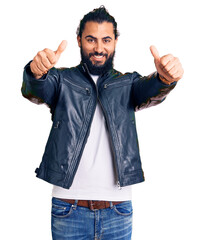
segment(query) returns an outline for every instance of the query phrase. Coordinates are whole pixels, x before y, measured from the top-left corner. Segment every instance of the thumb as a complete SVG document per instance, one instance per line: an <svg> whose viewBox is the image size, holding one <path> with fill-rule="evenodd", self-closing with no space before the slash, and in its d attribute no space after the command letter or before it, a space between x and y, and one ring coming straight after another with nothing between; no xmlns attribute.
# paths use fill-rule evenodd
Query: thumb
<svg viewBox="0 0 205 240"><path fill-rule="evenodd" d="M65 40L63 40L58 47L58 48L55 52L56 56L59 57L60 57L60 56L64 50L65 50L67 45L67 41Z"/></svg>
<svg viewBox="0 0 205 240"><path fill-rule="evenodd" d="M155 46L152 45L150 48L151 53L153 56L155 60L159 62L160 60L159 52L158 51Z"/></svg>

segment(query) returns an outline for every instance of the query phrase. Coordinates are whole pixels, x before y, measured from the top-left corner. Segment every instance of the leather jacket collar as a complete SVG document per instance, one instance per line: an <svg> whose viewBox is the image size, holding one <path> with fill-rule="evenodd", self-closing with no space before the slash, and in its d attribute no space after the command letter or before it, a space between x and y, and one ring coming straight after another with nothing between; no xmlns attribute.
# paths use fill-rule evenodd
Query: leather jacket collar
<svg viewBox="0 0 205 240"><path fill-rule="evenodd" d="M83 63L81 60L81 62L77 67L80 71L82 74L88 74L89 76L91 75L88 68L86 63ZM100 75L101 78L107 78L113 74L115 70L113 68L108 71Z"/></svg>

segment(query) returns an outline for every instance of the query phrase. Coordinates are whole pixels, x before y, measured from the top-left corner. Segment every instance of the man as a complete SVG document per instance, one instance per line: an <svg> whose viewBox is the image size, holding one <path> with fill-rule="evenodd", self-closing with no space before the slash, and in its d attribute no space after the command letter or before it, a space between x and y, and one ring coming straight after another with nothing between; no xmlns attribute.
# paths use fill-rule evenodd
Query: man
<svg viewBox="0 0 205 240"><path fill-rule="evenodd" d="M66 47L66 41L62 41L56 52L46 48L39 52L29 64L25 67L22 91L23 96L36 103L45 103L50 107L53 123L40 167L36 171L38 177L54 185L52 196L52 235L54 240L66 239L122 239L131 240L132 228L132 206L131 185L144 181L144 175L141 166L135 121L135 111L161 103L183 75L183 70L178 59L170 54L160 57L155 46L150 47L157 71L147 77L143 77L136 72L123 74L113 69L113 59L118 38L117 23L103 6L85 15L81 21L77 33L77 39L81 52L82 61L77 67L61 69L53 68Z"/></svg>

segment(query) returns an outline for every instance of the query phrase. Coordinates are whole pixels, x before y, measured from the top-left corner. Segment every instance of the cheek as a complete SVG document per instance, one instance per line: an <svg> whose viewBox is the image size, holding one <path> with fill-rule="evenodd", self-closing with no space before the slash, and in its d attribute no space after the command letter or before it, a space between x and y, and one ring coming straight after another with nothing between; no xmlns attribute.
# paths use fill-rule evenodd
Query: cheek
<svg viewBox="0 0 205 240"><path fill-rule="evenodd" d="M110 45L112 46L107 46L107 48L106 49L109 54L113 53L115 50L115 45Z"/></svg>
<svg viewBox="0 0 205 240"><path fill-rule="evenodd" d="M107 52L109 56L113 54L115 50L114 48L110 48L110 50L109 48Z"/></svg>
<svg viewBox="0 0 205 240"><path fill-rule="evenodd" d="M93 52L93 48L90 46L84 45L82 49L84 50L82 51L86 54L90 54L88 53Z"/></svg>

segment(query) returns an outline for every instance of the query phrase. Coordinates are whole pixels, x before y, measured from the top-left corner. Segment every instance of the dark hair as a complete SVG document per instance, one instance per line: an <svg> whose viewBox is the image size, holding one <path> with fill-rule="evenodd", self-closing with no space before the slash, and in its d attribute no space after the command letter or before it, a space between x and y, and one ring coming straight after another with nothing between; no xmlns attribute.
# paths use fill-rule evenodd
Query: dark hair
<svg viewBox="0 0 205 240"><path fill-rule="evenodd" d="M100 6L99 8L95 9L84 16L82 20L81 19L80 24L76 32L78 36L82 37L82 33L85 27L86 22L93 21L99 23L105 22L109 22L113 24L114 33L115 37L115 40L119 35L119 33L117 29L117 22L116 22L114 17L110 15L104 6Z"/></svg>

